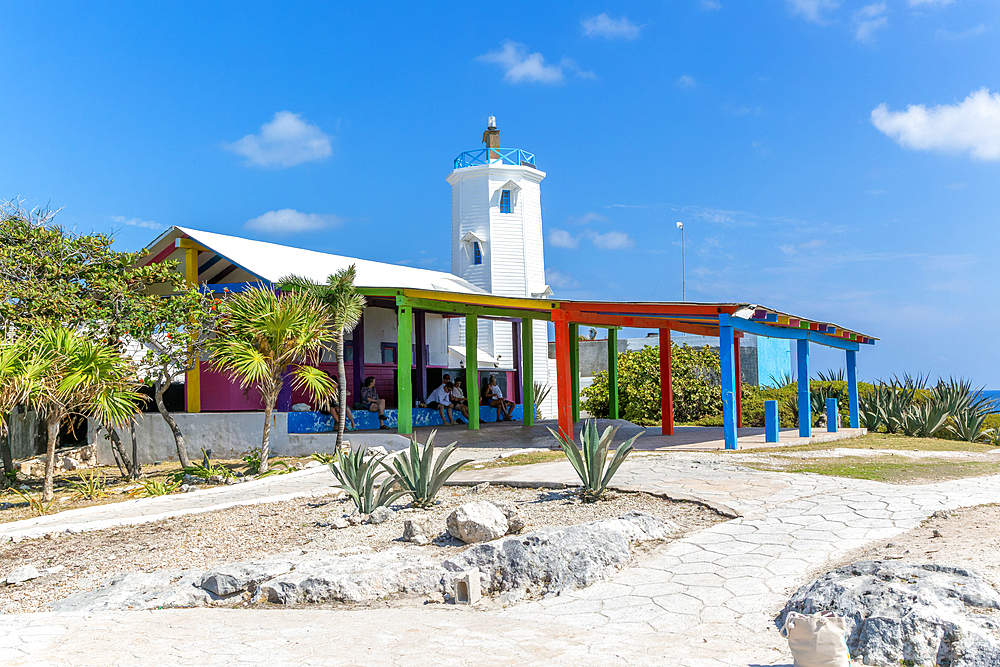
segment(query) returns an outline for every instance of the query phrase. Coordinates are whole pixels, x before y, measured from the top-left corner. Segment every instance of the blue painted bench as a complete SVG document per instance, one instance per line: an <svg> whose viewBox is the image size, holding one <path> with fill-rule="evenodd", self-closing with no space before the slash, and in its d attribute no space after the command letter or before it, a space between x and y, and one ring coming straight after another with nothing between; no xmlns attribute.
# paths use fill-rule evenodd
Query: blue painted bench
<svg viewBox="0 0 1000 667"><path fill-rule="evenodd" d="M288 412L288 433L301 434L335 432L336 428L333 416L316 412ZM413 427L437 426L444 425L438 410L427 408L413 408ZM377 413L365 411L352 411L357 430L379 430L379 422ZM495 408L480 405L480 422L497 422L497 412ZM386 425L394 430L398 424L398 411L394 409L386 409ZM515 405L512 416L515 421L521 421L523 416L522 405ZM458 411L453 411L453 416L459 416Z"/></svg>

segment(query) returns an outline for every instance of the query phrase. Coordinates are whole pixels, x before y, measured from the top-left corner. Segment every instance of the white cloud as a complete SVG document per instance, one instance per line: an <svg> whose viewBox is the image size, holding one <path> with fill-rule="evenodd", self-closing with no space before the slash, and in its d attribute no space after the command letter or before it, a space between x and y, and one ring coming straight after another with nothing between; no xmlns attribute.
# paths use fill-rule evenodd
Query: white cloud
<svg viewBox="0 0 1000 667"><path fill-rule="evenodd" d="M340 216L329 214L302 213L292 209L283 209L274 211L269 211L244 223L244 229L261 232L279 234L289 234L328 229L342 224L343 220Z"/></svg>
<svg viewBox="0 0 1000 667"><path fill-rule="evenodd" d="M579 282L570 275L555 269L545 269L545 275L546 281L551 287L559 289L574 289L580 286Z"/></svg>
<svg viewBox="0 0 1000 667"><path fill-rule="evenodd" d="M940 39L945 39L956 40L963 39L980 35L990 31L992 28L983 24L978 25L961 31L952 31L944 29L940 29L935 32L935 36Z"/></svg>
<svg viewBox="0 0 1000 667"><path fill-rule="evenodd" d="M872 111L871 120L875 127L905 147L917 150L926 150L959 153L966 152L981 160L1000 160L1000 93L991 94L986 87L967 96L962 102L952 105L939 105L929 109L923 105L909 105L905 111L890 111L884 102Z"/></svg>
<svg viewBox="0 0 1000 667"><path fill-rule="evenodd" d="M866 43L873 42L875 31L885 28L888 24L888 18L884 15L887 11L887 5L883 2L868 5L855 12L852 16L853 21L855 25L855 36L857 40Z"/></svg>
<svg viewBox="0 0 1000 667"><path fill-rule="evenodd" d="M618 231L610 231L605 233L591 232L587 235L596 247L607 250L624 249L634 247L635 241L627 233Z"/></svg>
<svg viewBox="0 0 1000 667"><path fill-rule="evenodd" d="M703 9L712 10L719 10L723 7L720 2L716 0L701 0L700 4Z"/></svg>
<svg viewBox="0 0 1000 667"><path fill-rule="evenodd" d="M909 0L909 6L943 6L951 4L955 1L953 0Z"/></svg>
<svg viewBox="0 0 1000 667"><path fill-rule="evenodd" d="M164 226L154 221L143 220L137 217L127 218L124 216L110 216L110 219L115 222L120 224L142 228L157 230L165 228Z"/></svg>
<svg viewBox="0 0 1000 667"><path fill-rule="evenodd" d="M793 13L803 16L806 20L817 23L826 23L822 14L826 10L836 9L841 4L839 0L787 0Z"/></svg>
<svg viewBox="0 0 1000 667"><path fill-rule="evenodd" d="M549 242L553 245L557 247L572 249L578 248L579 240L567 231L555 228L550 230L549 237Z"/></svg>
<svg viewBox="0 0 1000 667"><path fill-rule="evenodd" d="M608 218L601 214L594 212L589 212L577 217L572 217L568 218L568 222L577 225L584 225L593 222L607 222Z"/></svg>
<svg viewBox="0 0 1000 667"><path fill-rule="evenodd" d="M278 111L271 121L262 125L260 134L250 134L233 143L225 145L226 149L247 158L247 165L289 167L306 162L326 158L332 154L331 137L323 132L319 127L302 119L300 114L294 114L289 111Z"/></svg>
<svg viewBox="0 0 1000 667"><path fill-rule="evenodd" d="M695 78L689 75L685 74L675 80L674 85L683 88L687 88L696 86Z"/></svg>
<svg viewBox="0 0 1000 667"><path fill-rule="evenodd" d="M606 13L602 13L596 16L581 21L585 36L590 37L600 36L609 39L615 39L619 38L633 40L639 37L642 26L632 23L627 17L623 16L619 19L613 19Z"/></svg>
<svg viewBox="0 0 1000 667"><path fill-rule="evenodd" d="M526 45L506 40L499 51L492 51L477 58L478 61L498 64L504 71L504 79L510 83L531 82L553 84L562 83L565 78L564 70L572 73L579 78L593 79L597 76L592 72L582 70L572 59L564 57L559 64L546 64L544 56L540 52L530 53Z"/></svg>

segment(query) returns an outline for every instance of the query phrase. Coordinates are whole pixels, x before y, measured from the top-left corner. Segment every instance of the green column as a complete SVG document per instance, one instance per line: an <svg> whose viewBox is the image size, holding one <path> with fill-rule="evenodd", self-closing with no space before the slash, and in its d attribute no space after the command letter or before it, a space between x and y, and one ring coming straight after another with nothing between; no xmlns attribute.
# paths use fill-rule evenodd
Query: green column
<svg viewBox="0 0 1000 667"><path fill-rule="evenodd" d="M607 337L608 343L608 377L609 399L609 419L619 419L618 383L617 346L617 329L609 328Z"/></svg>
<svg viewBox="0 0 1000 667"><path fill-rule="evenodd" d="M469 421L468 428L472 430L478 430L480 424L479 403L480 405L479 390L478 361L478 323L476 314L467 314L465 319L466 329L466 372L467 398L469 406Z"/></svg>
<svg viewBox="0 0 1000 667"><path fill-rule="evenodd" d="M530 426L534 424L534 390L533 367L533 320L522 318L521 323L521 355L522 395L523 425Z"/></svg>
<svg viewBox="0 0 1000 667"><path fill-rule="evenodd" d="M580 422L580 412L579 385L580 381L579 366L579 323L569 323L570 358L572 405L572 418L574 423Z"/></svg>
<svg viewBox="0 0 1000 667"><path fill-rule="evenodd" d="M412 379L411 375L412 357L411 339L412 331L412 310L410 306L399 305L397 311L397 391L398 417L397 432L401 434L411 434L413 430L412 414L413 407Z"/></svg>

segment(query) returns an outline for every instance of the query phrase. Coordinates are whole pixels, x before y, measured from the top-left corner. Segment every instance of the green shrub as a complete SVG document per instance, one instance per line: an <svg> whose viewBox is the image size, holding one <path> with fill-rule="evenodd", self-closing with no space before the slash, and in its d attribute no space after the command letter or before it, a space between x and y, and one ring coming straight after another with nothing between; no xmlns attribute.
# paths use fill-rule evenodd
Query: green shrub
<svg viewBox="0 0 1000 667"><path fill-rule="evenodd" d="M721 414L722 406L719 355L708 348L693 348L687 345L679 346L672 343L672 381L675 422L692 422L709 415ZM659 367L659 347L646 345L642 350L630 350L618 355L618 391L620 415L627 420L644 426L661 422ZM608 372L602 370L594 379L592 385L581 392L582 407L594 417L608 418Z"/></svg>

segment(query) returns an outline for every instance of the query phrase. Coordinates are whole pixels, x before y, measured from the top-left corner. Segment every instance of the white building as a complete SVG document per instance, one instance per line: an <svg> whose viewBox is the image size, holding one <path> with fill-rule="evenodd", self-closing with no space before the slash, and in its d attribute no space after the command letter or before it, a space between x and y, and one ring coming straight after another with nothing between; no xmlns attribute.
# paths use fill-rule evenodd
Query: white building
<svg viewBox="0 0 1000 667"><path fill-rule="evenodd" d="M483 138L486 148L462 153L455 161L455 167L446 179L452 188L452 273L496 296L525 297L547 297L552 293L545 281L541 197L540 184L546 174L535 167L533 154L517 149L501 148L495 118L491 116ZM516 354L515 331L512 323L480 319L478 336L480 348L498 361L501 368L513 368ZM533 321L534 373L537 381L550 384L547 375L547 327L545 322ZM464 321L453 321L449 327L450 345L458 347L464 345Z"/></svg>

